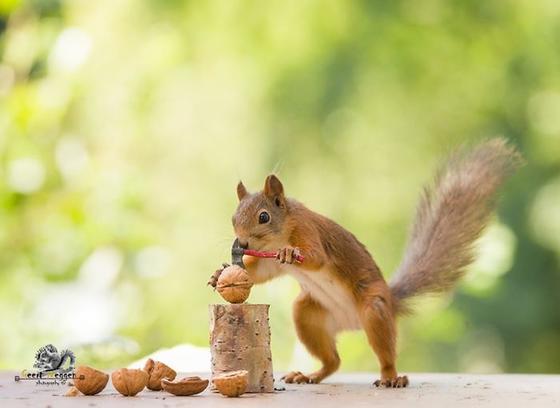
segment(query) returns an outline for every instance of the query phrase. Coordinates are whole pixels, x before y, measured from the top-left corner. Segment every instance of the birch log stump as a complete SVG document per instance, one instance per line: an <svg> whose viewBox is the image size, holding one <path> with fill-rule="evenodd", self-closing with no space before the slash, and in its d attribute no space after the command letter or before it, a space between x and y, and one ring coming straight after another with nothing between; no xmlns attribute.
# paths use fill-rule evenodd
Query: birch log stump
<svg viewBox="0 0 560 408"><path fill-rule="evenodd" d="M228 371L239 370L247 370L249 374L249 383L246 392L255 393L263 393L274 392L274 382L270 344L269 305L263 304L215 304L209 306L210 316L210 340L212 376Z"/></svg>

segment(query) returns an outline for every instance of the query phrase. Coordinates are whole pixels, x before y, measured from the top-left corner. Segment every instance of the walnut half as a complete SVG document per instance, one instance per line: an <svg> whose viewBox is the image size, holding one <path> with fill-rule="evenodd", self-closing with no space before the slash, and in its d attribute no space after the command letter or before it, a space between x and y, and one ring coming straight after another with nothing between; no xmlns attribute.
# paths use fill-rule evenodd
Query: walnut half
<svg viewBox="0 0 560 408"><path fill-rule="evenodd" d="M220 393L228 397L238 397L244 393L245 393L248 383L248 371L244 370L240 370L238 371L233 371L220 374L213 377L212 380L213 385L217 388Z"/></svg>
<svg viewBox="0 0 560 408"><path fill-rule="evenodd" d="M74 386L82 393L86 395L94 395L99 393L105 388L109 378L109 375L103 372L87 366L78 366L75 371Z"/></svg>
<svg viewBox="0 0 560 408"><path fill-rule="evenodd" d="M197 376L183 378L177 381L172 381L165 379L161 379L161 384L164 390L168 392L177 396L188 396L197 394L202 392L208 387L209 381L201 378Z"/></svg>
<svg viewBox="0 0 560 408"><path fill-rule="evenodd" d="M149 375L145 371L138 369L133 369L121 368L121 369L114 371L111 375L113 385L118 392L125 396L134 396L144 389L146 387Z"/></svg>
<svg viewBox="0 0 560 408"><path fill-rule="evenodd" d="M148 373L149 379L148 378L147 388L154 391L158 391L162 390L161 380L164 378L171 380L174 380L177 374L175 370L163 363L152 359L148 359L145 365L143 370Z"/></svg>

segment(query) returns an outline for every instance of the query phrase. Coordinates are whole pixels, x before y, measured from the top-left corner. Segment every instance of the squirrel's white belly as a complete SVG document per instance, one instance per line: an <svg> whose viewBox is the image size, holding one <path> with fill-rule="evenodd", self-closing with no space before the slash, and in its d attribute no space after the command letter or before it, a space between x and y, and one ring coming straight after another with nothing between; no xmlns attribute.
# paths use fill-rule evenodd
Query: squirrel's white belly
<svg viewBox="0 0 560 408"><path fill-rule="evenodd" d="M288 273L294 277L299 283L302 289L309 294L326 309L329 311L332 316L334 325L334 331L337 332L343 330L354 330L362 328L355 302L351 294L344 286L337 282L330 271L326 269L315 271L307 271L291 264L288 268Z"/></svg>

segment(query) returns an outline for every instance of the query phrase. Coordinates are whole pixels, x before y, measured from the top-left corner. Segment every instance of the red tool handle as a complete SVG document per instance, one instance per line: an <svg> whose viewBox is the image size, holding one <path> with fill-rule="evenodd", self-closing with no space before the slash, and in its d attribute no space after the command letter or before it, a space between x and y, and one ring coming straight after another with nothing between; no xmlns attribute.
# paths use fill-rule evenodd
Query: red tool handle
<svg viewBox="0 0 560 408"><path fill-rule="evenodd" d="M253 257L270 258L275 258L278 256L278 252L270 251L260 251L248 249L244 249L244 255L255 256ZM302 263L304 259L305 258L301 255L296 255L295 258L297 262Z"/></svg>

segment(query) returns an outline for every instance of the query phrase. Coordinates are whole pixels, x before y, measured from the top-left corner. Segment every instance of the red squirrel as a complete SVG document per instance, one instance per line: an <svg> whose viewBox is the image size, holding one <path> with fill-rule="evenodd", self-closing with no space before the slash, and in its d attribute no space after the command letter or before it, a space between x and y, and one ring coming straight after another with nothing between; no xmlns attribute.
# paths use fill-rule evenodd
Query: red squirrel
<svg viewBox="0 0 560 408"><path fill-rule="evenodd" d="M382 376L373 385L399 388L408 386L408 377L398 375L396 367L396 318L411 312L407 301L414 296L450 290L462 276L474 257L473 244L481 234L492 213L498 189L522 162L521 154L502 139L498 138L481 143L470 150L463 149L452 155L438 173L433 184L425 188L421 197L407 247L402 262L389 283L385 281L378 266L364 245L350 232L332 220L309 209L300 202L286 197L282 183L274 174L267 177L262 191L250 194L241 181L237 186L238 206L232 220L235 234L243 247L258 250L279 250L277 260L244 256L244 264L254 283L262 283L281 275L291 275L300 283L301 291L293 306L293 317L298 337L310 353L323 364L318 371L305 375L298 371L288 373L282 379L287 383L318 383L339 369L340 361L335 342L337 332L363 329L379 361ZM305 260L301 263L295 262L295 254L302 254ZM216 271L209 283L214 284L222 269Z"/></svg>

